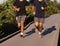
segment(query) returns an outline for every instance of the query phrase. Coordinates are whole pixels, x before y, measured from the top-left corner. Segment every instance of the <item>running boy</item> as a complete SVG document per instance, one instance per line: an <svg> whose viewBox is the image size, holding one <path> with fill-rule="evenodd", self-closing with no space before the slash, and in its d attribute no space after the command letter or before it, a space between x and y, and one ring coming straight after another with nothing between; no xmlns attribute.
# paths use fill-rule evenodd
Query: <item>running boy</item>
<svg viewBox="0 0 60 46"><path fill-rule="evenodd" d="M33 3L32 9L33 13L35 16L34 15L34 20L36 28L37 29L39 29L39 33L41 36L43 28L44 16L44 12L46 8L46 4L44 0L34 0Z"/></svg>
<svg viewBox="0 0 60 46"><path fill-rule="evenodd" d="M20 36L23 37L24 29L24 23L26 16L27 7L26 7L28 4L29 3L25 0L15 0L13 6L14 10L16 10L16 18L19 29L21 26L21 31Z"/></svg>

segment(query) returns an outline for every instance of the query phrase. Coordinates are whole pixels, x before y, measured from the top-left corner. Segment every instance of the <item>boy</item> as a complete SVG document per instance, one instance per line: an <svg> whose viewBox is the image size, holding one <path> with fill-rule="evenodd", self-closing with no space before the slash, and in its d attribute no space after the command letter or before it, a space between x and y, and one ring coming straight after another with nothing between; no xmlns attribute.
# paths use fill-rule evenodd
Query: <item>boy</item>
<svg viewBox="0 0 60 46"><path fill-rule="evenodd" d="M15 0L13 6L14 10L16 10L16 18L19 29L21 26L21 31L20 36L23 37L24 29L24 23L26 16L27 15L25 15L27 10L29 10L25 7L29 4L28 3L26 0Z"/></svg>
<svg viewBox="0 0 60 46"><path fill-rule="evenodd" d="M39 31L40 36L42 36L43 25L44 19L44 12L46 8L46 4L44 0L34 0L33 2L32 11L35 16L34 15L34 20L36 29L40 30Z"/></svg>

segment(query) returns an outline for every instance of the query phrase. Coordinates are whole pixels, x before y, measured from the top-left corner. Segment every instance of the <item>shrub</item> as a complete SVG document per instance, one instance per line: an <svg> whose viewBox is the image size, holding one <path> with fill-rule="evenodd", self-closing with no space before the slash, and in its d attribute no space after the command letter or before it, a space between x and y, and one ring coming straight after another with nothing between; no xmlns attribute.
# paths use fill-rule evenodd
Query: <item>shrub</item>
<svg viewBox="0 0 60 46"><path fill-rule="evenodd" d="M15 13L16 12L12 9L13 1L14 0L10 0L9 2L9 0L6 2L2 4L0 4L0 36L4 34L3 33L2 29L3 23L14 23Z"/></svg>
<svg viewBox="0 0 60 46"><path fill-rule="evenodd" d="M60 7L57 2L46 1L47 7L46 11L45 12L45 16L47 17L51 15L51 14L55 14L59 12L60 14L60 8L58 7Z"/></svg>

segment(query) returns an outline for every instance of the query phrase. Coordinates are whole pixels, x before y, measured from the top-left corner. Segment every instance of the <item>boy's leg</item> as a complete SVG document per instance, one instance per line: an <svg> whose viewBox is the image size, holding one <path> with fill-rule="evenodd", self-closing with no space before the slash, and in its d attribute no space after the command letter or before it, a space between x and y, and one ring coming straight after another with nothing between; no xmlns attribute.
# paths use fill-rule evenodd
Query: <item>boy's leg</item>
<svg viewBox="0 0 60 46"><path fill-rule="evenodd" d="M25 22L21 21L21 36L23 36L24 30L24 23Z"/></svg>
<svg viewBox="0 0 60 46"><path fill-rule="evenodd" d="M41 33L43 29L43 23L41 21L39 24L39 29Z"/></svg>
<svg viewBox="0 0 60 46"><path fill-rule="evenodd" d="M36 17L34 17L34 21L36 23L34 23L36 28L36 32L38 30L39 26L38 22L38 18Z"/></svg>
<svg viewBox="0 0 60 46"><path fill-rule="evenodd" d="M17 15L16 19L18 27L19 29L21 26L20 17L18 16Z"/></svg>
<svg viewBox="0 0 60 46"><path fill-rule="evenodd" d="M23 36L24 30L24 23L26 16L24 15L25 16L21 16L21 38Z"/></svg>
<svg viewBox="0 0 60 46"><path fill-rule="evenodd" d="M35 22L35 27L38 28L39 24L38 26L38 22Z"/></svg>
<svg viewBox="0 0 60 46"><path fill-rule="evenodd" d="M43 29L44 18L39 18L39 27L41 33Z"/></svg>
<svg viewBox="0 0 60 46"><path fill-rule="evenodd" d="M38 22L35 22L36 31L40 30L39 29L39 27Z"/></svg>
<svg viewBox="0 0 60 46"><path fill-rule="evenodd" d="M42 38L42 36L43 26L44 18L40 18L39 27L39 33Z"/></svg>
<svg viewBox="0 0 60 46"><path fill-rule="evenodd" d="M21 26L21 23L18 23L18 28L22 27Z"/></svg>
<svg viewBox="0 0 60 46"><path fill-rule="evenodd" d="M41 21L39 24L39 37L43 38L42 37L42 36L43 24Z"/></svg>

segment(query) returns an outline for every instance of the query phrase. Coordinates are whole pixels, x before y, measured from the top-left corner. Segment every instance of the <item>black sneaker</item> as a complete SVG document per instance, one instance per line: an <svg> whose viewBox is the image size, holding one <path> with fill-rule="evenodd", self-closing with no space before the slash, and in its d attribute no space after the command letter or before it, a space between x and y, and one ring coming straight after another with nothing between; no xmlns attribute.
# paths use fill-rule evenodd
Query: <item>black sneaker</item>
<svg viewBox="0 0 60 46"><path fill-rule="evenodd" d="M23 37L23 35L20 35L20 37Z"/></svg>

